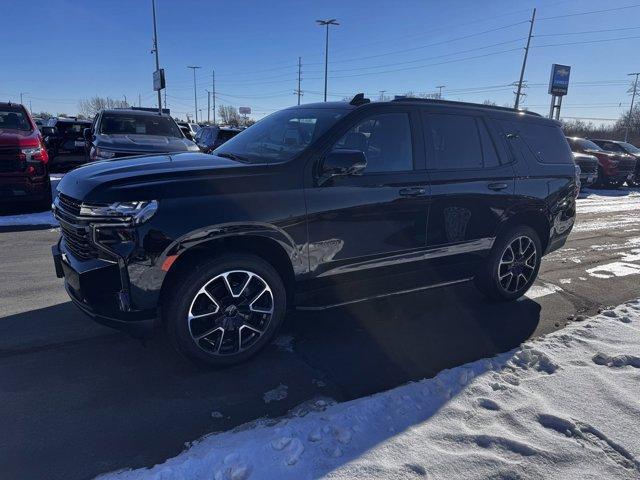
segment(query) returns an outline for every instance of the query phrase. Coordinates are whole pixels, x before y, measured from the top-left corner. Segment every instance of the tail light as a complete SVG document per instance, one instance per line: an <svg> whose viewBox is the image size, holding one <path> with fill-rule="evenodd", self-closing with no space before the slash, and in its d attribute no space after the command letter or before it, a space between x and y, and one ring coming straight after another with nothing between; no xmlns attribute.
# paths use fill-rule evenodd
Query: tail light
<svg viewBox="0 0 640 480"><path fill-rule="evenodd" d="M49 161L48 152L41 143L37 146L20 148L19 159L26 162L26 170L31 175L41 175L45 173L44 165Z"/></svg>

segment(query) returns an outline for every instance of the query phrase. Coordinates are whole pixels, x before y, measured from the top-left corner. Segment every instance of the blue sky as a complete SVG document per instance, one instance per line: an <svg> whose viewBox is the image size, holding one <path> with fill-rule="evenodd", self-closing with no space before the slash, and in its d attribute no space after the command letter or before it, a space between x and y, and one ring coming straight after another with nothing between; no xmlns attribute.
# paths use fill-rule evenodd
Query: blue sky
<svg viewBox="0 0 640 480"><path fill-rule="evenodd" d="M599 119L616 118L629 104L627 73L640 70L640 3L625 1L535 1L405 0L296 1L290 0L253 1L157 0L160 63L166 69L168 105L174 114L182 117L193 112L193 78L186 65L202 65L197 72L199 106L206 116L206 89L211 89L211 71L215 68L218 103L252 107L255 118L295 103L297 60L301 55L303 103L321 101L323 88L324 30L314 23L317 18L336 18L341 25L331 28L329 98L338 100L360 91L375 99L383 89L390 95L408 92L432 93L443 84L443 98L468 101L492 100L501 105L514 102L511 84L518 79L532 7L538 10L525 78L528 82L524 106L547 114L550 100L547 89L551 63L572 65L570 92L564 100L563 116ZM140 93L143 106L155 106L151 75L153 70L151 0L5 0L1 7L4 26L0 30L0 99L18 101L20 91L35 111L77 113L78 100L96 95L125 98L136 104ZM593 10L600 13L575 15Z"/></svg>

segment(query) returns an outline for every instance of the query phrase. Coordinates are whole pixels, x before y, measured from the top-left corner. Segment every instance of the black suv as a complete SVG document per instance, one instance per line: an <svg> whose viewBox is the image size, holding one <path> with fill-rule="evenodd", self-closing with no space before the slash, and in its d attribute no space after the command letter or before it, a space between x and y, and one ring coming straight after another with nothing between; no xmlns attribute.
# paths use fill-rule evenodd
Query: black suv
<svg viewBox="0 0 640 480"><path fill-rule="evenodd" d="M49 156L50 171L58 171L77 166L85 162L85 150L84 129L91 127L91 121L74 118L60 118L50 118L45 126L40 127Z"/></svg>
<svg viewBox="0 0 640 480"><path fill-rule="evenodd" d="M199 151L195 143L185 137L173 118L169 115L148 112L143 110L127 109L113 109L100 111L96 116L91 127L84 130L84 137L86 141L85 153L89 161L162 153L174 153L192 151Z"/></svg>
<svg viewBox="0 0 640 480"><path fill-rule="evenodd" d="M271 341L288 307L319 310L377 297L473 281L484 294L495 300L514 300L523 295L535 280L543 255L562 246L573 227L578 184L571 152L558 123L533 114L497 107L442 101L405 99L371 104L359 94L350 102L312 104L289 108L270 115L216 149L216 161L206 154L161 155L90 165L67 174L59 184L53 212L60 221L62 237L53 249L56 270L75 304L98 321L140 336L156 325L163 327L180 351L192 358L220 366L247 359Z"/></svg>
<svg viewBox="0 0 640 480"><path fill-rule="evenodd" d="M242 129L229 127L207 126L205 127L201 127L198 131L195 137L195 142L203 153L210 153L221 145L235 136L242 131Z"/></svg>

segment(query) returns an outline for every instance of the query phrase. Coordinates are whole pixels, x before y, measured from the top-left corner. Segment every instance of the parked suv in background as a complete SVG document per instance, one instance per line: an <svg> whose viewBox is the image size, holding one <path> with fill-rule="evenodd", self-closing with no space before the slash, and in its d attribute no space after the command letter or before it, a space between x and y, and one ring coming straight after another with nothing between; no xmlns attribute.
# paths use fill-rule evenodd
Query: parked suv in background
<svg viewBox="0 0 640 480"><path fill-rule="evenodd" d="M582 153L595 156L598 160L598 176L597 185L617 188L634 175L636 161L634 157L626 154L607 151L603 150L600 146L590 140L576 137L568 137L567 139L573 152Z"/></svg>
<svg viewBox="0 0 640 480"><path fill-rule="evenodd" d="M633 156L636 160L635 170L632 177L627 179L627 185L632 186L640 186L640 149L630 143L622 141L599 139L591 139L591 141L595 143L603 149L609 151L620 153L624 153Z"/></svg>
<svg viewBox="0 0 640 480"><path fill-rule="evenodd" d="M210 153L221 145L235 136L242 131L241 129L229 127L207 126L205 127L201 127L197 134L196 133L195 141L201 151L205 153Z"/></svg>
<svg viewBox="0 0 640 480"><path fill-rule="evenodd" d="M65 170L79 165L85 162L85 142L83 134L85 128L91 128L92 121L73 118L61 118L50 118L45 126L40 127L49 156L49 165L51 171Z"/></svg>
<svg viewBox="0 0 640 480"><path fill-rule="evenodd" d="M130 109L114 109L112 110L103 110L97 114L91 127L84 130L84 136L86 141L85 153L90 161L159 153L174 153L190 151L198 151L198 147L190 140L185 137L174 120L168 115Z"/></svg>
<svg viewBox="0 0 640 480"><path fill-rule="evenodd" d="M182 131L186 134L187 138L194 141L197 134L201 127L198 124L187 122L176 122Z"/></svg>
<svg viewBox="0 0 640 480"><path fill-rule="evenodd" d="M0 204L19 202L33 202L37 208L49 210L52 198L48 167L48 155L43 143L40 132L27 111L22 105L11 103L0 103Z"/></svg>
<svg viewBox="0 0 640 480"><path fill-rule="evenodd" d="M178 350L193 359L216 365L234 364L253 355L273 338L288 308L324 309L372 298L471 281L492 300L513 300L521 297L534 282L543 255L563 246L574 224L578 173L558 122L512 109L454 102L408 99L370 104L360 93L350 102L329 102L288 108L268 116L216 149L217 161L204 154L157 155L118 162L101 162L70 172L60 182L53 212L60 221L62 237L52 250L57 272L75 304L98 321L139 335L151 330L155 324L164 328Z"/></svg>

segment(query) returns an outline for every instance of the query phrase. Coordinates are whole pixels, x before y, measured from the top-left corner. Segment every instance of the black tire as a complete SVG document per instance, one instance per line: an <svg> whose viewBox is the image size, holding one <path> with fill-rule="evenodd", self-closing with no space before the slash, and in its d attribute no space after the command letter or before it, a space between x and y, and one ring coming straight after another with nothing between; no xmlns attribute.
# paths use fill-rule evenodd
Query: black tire
<svg viewBox="0 0 640 480"><path fill-rule="evenodd" d="M626 182L629 187L640 187L640 173L635 173L633 177L629 180Z"/></svg>
<svg viewBox="0 0 640 480"><path fill-rule="evenodd" d="M505 301L511 301L519 298L524 295L534 282L539 272L542 253L541 243L538 234L531 228L527 226L519 226L511 228L498 237L489 255L475 278L476 287L485 295L492 300ZM506 258L508 248L520 238L528 238L535 249L535 258L525 266L521 260L517 260L514 265L517 281L515 285L509 285L509 289L503 284L509 280L507 275L501 283L499 275L505 275L505 269L509 268L508 264L501 266L501 261ZM526 275L526 281L520 279L519 274ZM530 254L530 250L525 249L525 257ZM514 278L513 272L510 277Z"/></svg>
<svg viewBox="0 0 640 480"><path fill-rule="evenodd" d="M286 291L280 276L273 266L258 256L239 253L230 253L210 259L183 273L175 281L171 292L163 306L162 314L168 336L175 348L189 359L212 366L227 366L243 362L256 354L271 341L283 321L286 310ZM251 310L256 301L265 303L263 309L272 310L270 315ZM263 296L258 295L252 302L250 297L266 286L268 290ZM212 329L218 329L197 341L196 337ZM205 312L189 318L195 308ZM238 298L232 298L238 287L242 287ZM245 344L246 348L232 348L243 344L243 339L248 340ZM242 277L241 271L254 275ZM229 277L221 277L233 271ZM271 308L267 305L270 296ZM207 286L207 292L202 291Z"/></svg>

